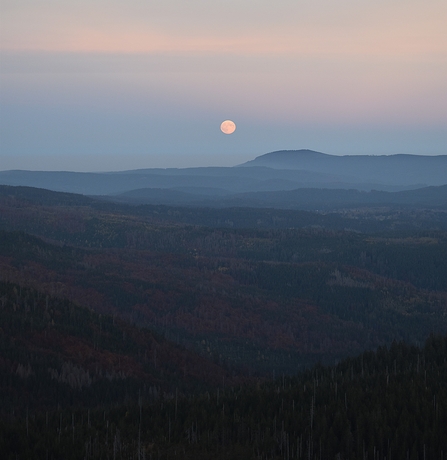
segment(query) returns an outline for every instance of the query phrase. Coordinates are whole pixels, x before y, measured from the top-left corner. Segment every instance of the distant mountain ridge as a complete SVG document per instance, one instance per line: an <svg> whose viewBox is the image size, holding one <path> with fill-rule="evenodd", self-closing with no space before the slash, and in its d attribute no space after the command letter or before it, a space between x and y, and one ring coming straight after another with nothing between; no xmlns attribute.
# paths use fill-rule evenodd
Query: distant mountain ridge
<svg viewBox="0 0 447 460"><path fill-rule="evenodd" d="M352 155L336 156L310 150L283 150L271 152L260 156L239 166L244 167L263 166L275 169L288 169L303 170L327 174L350 176L360 182L372 182L397 185L422 184L431 185L443 185L447 183L447 155L429 156L404 154L388 155Z"/></svg>
<svg viewBox="0 0 447 460"><path fill-rule="evenodd" d="M196 188L219 189L217 195L237 193L274 190L291 190L301 187L318 187L359 188L363 189L380 188L381 184L359 184L347 177L324 173L324 174L307 171L296 171L278 170L262 166L249 168L235 167L186 168L150 169L107 173L24 171L19 170L7 171L0 171L0 185L27 186L48 189L61 192L78 193L89 195L113 195L143 188L178 189Z"/></svg>
<svg viewBox="0 0 447 460"><path fill-rule="evenodd" d="M244 164L232 167L218 167L172 168L156 168L116 172L88 173L60 171L0 171L0 185L26 186L86 195L121 195L135 190L150 189L170 190L169 194L174 203L177 196L181 203L195 198L214 200L218 197L232 196L237 194L292 191L298 189L353 189L363 191L374 190L392 192L447 184L447 155L433 156L407 155L372 156L336 156L308 150L270 152Z"/></svg>
<svg viewBox="0 0 447 460"><path fill-rule="evenodd" d="M354 189L300 188L291 190L248 192L228 195L207 195L198 191L194 193L172 189L148 188L134 190L114 196L112 200L121 202L137 204L181 205L190 206L206 206L219 208L232 207L262 207L280 209L314 210L326 211L345 208L390 206L394 207L435 208L447 209L447 185L442 186L433 186L396 192L376 191L361 191Z"/></svg>
<svg viewBox="0 0 447 460"><path fill-rule="evenodd" d="M237 200L245 203L245 206L261 207L269 207L281 209L320 210L328 211L336 209L360 207L378 207L382 206L395 207L430 208L438 208L447 209L447 185L442 186L431 186L418 189L395 192L378 191L374 190L366 192L357 190L333 189L313 189L303 188L290 191L256 192L241 194L231 197L233 201ZM226 205L231 205L230 198L226 199Z"/></svg>

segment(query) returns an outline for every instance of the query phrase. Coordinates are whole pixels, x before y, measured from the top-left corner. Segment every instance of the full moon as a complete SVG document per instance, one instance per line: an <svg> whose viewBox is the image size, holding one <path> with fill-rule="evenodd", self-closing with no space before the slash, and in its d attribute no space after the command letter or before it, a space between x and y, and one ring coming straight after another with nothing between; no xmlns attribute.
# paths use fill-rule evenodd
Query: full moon
<svg viewBox="0 0 447 460"><path fill-rule="evenodd" d="M231 134L236 130L236 126L234 122L230 120L226 120L222 122L220 127L221 131L225 134Z"/></svg>

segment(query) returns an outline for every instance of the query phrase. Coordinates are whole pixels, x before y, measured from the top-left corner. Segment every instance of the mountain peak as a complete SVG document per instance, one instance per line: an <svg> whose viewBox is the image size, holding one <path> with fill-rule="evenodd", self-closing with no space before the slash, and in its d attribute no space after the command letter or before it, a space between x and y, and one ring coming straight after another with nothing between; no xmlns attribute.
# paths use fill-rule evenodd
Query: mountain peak
<svg viewBox="0 0 447 460"><path fill-rule="evenodd" d="M257 166L266 165L272 167L271 164L277 162L286 162L288 163L301 160L320 159L326 157L330 157L332 156L321 152L314 151L309 149L300 149L298 150L280 150L271 152L258 156L252 160L251 160L239 166Z"/></svg>
<svg viewBox="0 0 447 460"><path fill-rule="evenodd" d="M415 184L442 185L446 183L447 155L434 156L412 155L331 155L306 149L299 150L283 150L271 152L257 157L241 165L243 167L265 167L273 169L290 171L297 170L336 175L354 179L358 182L364 182L394 185L411 185Z"/></svg>
<svg viewBox="0 0 447 460"><path fill-rule="evenodd" d="M292 169L306 169L301 167L308 162L320 161L326 158L330 158L333 156L324 153L315 151L308 149L301 149L297 150L280 150L267 153L259 156L239 166L265 166L276 169L288 169L292 166Z"/></svg>

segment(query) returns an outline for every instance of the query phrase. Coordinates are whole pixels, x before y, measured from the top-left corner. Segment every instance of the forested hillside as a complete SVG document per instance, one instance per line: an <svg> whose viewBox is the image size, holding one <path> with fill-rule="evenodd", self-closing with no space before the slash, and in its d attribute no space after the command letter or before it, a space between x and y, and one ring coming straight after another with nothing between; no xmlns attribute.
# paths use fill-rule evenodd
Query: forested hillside
<svg viewBox="0 0 447 460"><path fill-rule="evenodd" d="M204 226L201 222L208 212L218 214L218 210L193 210L120 206L92 201L85 197L37 190L11 187L1 202L3 232L0 239L0 274L2 279L35 288L102 313L110 313L155 331L166 338L196 351L217 363L225 363L236 373L291 373L318 361L332 363L341 358L399 340L422 344L430 332L444 333L447 329L447 233L437 229L412 231L408 229L382 232L363 232L333 229L329 220L321 222L329 226L304 225L298 228L221 228ZM288 216L304 223L327 216L289 212ZM198 224L184 223L185 215Z"/></svg>
<svg viewBox="0 0 447 460"><path fill-rule="evenodd" d="M12 410L0 421L0 447L5 459L25 458L42 459L158 458L215 459L348 459L371 458L382 460L390 458L401 459L443 458L447 449L445 430L447 422L447 337L431 337L423 349L396 343L343 362L333 367L316 367L293 378L283 376L272 382L240 385L224 385L197 396L151 393L149 397L140 393L137 401L130 398L119 406L106 405L89 410L77 404L90 392L85 388L71 390L71 404L47 411L29 411L19 414ZM60 386L68 393L70 382L62 382ZM19 369L20 379L27 379L26 370Z"/></svg>
<svg viewBox="0 0 447 460"><path fill-rule="evenodd" d="M227 371L207 360L168 341L148 330L135 327L116 316L102 315L86 308L80 307L66 299L53 297L43 292L9 283L0 283L0 371L2 375L0 398L0 412L3 416L12 412L17 415L24 414L26 410L38 411L54 409L58 407L106 407L119 403L137 401L139 394L147 399L156 399L166 394L189 392L219 384L226 379L228 383L232 381Z"/></svg>
<svg viewBox="0 0 447 460"><path fill-rule="evenodd" d="M446 425L447 239L440 210L378 209L373 212L354 209L336 215L265 209L215 209L125 205L24 187L2 187L0 193L0 450L9 458L63 459L138 458L368 459L444 458L447 448L442 434Z"/></svg>

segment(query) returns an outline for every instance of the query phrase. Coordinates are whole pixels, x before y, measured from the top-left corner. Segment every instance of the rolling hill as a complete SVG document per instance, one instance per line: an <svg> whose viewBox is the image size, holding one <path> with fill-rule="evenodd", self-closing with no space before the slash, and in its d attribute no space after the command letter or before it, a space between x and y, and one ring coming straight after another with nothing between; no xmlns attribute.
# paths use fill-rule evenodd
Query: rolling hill
<svg viewBox="0 0 447 460"><path fill-rule="evenodd" d="M419 184L432 185L442 185L447 183L447 155L430 156L402 154L394 155L355 155L335 156L309 150L284 150L267 153L241 165L242 167L257 167L262 166L282 170L304 170L316 173L337 175L351 177L351 182L367 183L369 182L382 184L406 186Z"/></svg>
<svg viewBox="0 0 447 460"><path fill-rule="evenodd" d="M261 192L289 191L302 188L351 189L366 191L396 191L443 185L447 183L447 156L390 155L386 156L335 156L306 150L273 152L259 156L253 160L242 165L233 167L174 168L162 169L158 168L108 173L96 173L28 171L0 171L0 184L15 186L29 186L63 192L78 193L86 195L119 195L129 193L134 190L150 189L170 190L163 199L171 204L177 201L180 204L201 201L205 202L243 193Z"/></svg>
<svg viewBox="0 0 447 460"><path fill-rule="evenodd" d="M291 372L319 360L330 363L345 356L398 339L422 342L430 331L445 332L446 252L445 232L432 225L426 230L418 226L404 226L391 215L375 220L354 213L352 218L297 211L238 208L221 210L154 206L132 206L98 201L91 198L29 188L1 187L0 192L0 278L59 297L104 314L113 314L150 329L217 362L222 360L236 372ZM418 223L418 213L410 213ZM359 230L344 230L351 225Z"/></svg>

